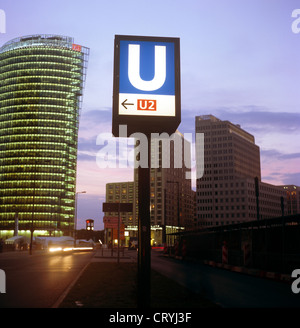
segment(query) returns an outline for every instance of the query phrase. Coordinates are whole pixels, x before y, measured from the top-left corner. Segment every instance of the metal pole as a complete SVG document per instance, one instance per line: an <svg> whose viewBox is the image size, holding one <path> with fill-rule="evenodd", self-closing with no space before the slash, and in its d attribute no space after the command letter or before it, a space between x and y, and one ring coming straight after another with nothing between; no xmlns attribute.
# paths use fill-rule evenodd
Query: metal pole
<svg viewBox="0 0 300 328"><path fill-rule="evenodd" d="M113 233L114 229L112 227L111 229L111 257L113 257L113 250L114 244L113 246L114 242L113 237L114 234Z"/></svg>
<svg viewBox="0 0 300 328"><path fill-rule="evenodd" d="M117 262L119 265L120 259L119 251L120 249L119 245L120 243L120 221L121 217L120 210L120 202L118 205L118 239L117 254Z"/></svg>
<svg viewBox="0 0 300 328"><path fill-rule="evenodd" d="M177 205L178 213L177 212L178 216L178 229L180 226L180 196L179 183L180 182L176 181L177 185L178 193Z"/></svg>
<svg viewBox="0 0 300 328"><path fill-rule="evenodd" d="M76 192L75 195L75 208L74 223L74 249L76 246L76 237L77 221L77 208L78 194L81 193L86 193L86 191L82 191L80 192Z"/></svg>
<svg viewBox="0 0 300 328"><path fill-rule="evenodd" d="M280 201L281 201L282 220L282 252L282 273L286 272L285 271L285 226L284 209L284 199L281 195Z"/></svg>
<svg viewBox="0 0 300 328"><path fill-rule="evenodd" d="M255 191L256 197L257 213L257 220L261 219L260 218L259 200L259 182L258 177L255 177Z"/></svg>
<svg viewBox="0 0 300 328"><path fill-rule="evenodd" d="M173 181L167 180L167 183L170 183L177 184L177 225L179 229L180 226L180 194L179 185L179 181Z"/></svg>
<svg viewBox="0 0 300 328"><path fill-rule="evenodd" d="M166 225L167 219L166 221L167 211L166 206L167 202L167 198L166 196L167 192L165 187L164 189L164 222L162 226L162 243L165 244L166 242Z"/></svg>
<svg viewBox="0 0 300 328"><path fill-rule="evenodd" d="M150 214L150 176L151 146L150 135L147 135L148 157L148 164L146 168L138 167L138 208L139 212L138 229L139 242L138 245L138 308L150 308L151 278L151 256L150 241L151 237Z"/></svg>
<svg viewBox="0 0 300 328"><path fill-rule="evenodd" d="M75 208L74 223L74 249L76 246L76 236L77 220L77 204L78 194L76 191L75 196Z"/></svg>

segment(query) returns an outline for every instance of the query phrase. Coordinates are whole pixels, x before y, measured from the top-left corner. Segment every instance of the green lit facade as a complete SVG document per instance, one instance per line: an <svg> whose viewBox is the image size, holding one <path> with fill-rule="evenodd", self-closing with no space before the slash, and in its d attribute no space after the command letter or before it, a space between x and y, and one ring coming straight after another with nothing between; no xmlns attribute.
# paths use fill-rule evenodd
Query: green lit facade
<svg viewBox="0 0 300 328"><path fill-rule="evenodd" d="M17 220L19 234L28 235L33 229L35 235L72 235L74 227L76 172L79 118L89 53L89 48L74 44L73 39L65 36L49 35L34 35L19 38L9 41L0 48L0 238L11 236Z"/></svg>

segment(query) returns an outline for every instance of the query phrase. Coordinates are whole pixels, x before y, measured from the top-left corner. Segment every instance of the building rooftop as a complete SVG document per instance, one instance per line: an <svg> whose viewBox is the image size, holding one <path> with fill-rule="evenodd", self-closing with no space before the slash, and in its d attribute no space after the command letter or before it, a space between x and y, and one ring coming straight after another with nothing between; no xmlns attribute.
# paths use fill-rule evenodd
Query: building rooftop
<svg viewBox="0 0 300 328"><path fill-rule="evenodd" d="M196 116L196 124L200 122L204 124L206 123L204 122L210 121L215 123L219 123L223 122L228 124L229 132L233 134L235 134L243 138L252 143L255 143L255 139L254 136L249 133L243 129L242 129L240 124L235 124L227 120L223 121L212 115L199 115L201 116Z"/></svg>
<svg viewBox="0 0 300 328"><path fill-rule="evenodd" d="M0 53L20 48L35 46L47 46L65 48L72 49L74 42L74 38L67 36L56 35L50 34L38 34L36 35L31 35L19 37L13 39L5 43L0 49ZM84 53L89 48L82 47Z"/></svg>

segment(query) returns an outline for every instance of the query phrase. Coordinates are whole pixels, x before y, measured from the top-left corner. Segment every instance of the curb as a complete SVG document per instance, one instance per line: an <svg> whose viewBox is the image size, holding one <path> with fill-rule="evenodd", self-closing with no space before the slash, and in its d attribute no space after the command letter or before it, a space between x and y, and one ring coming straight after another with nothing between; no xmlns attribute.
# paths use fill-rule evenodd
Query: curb
<svg viewBox="0 0 300 328"><path fill-rule="evenodd" d="M230 265L216 262L212 261L204 260L203 263L210 266L219 268L239 273L246 274L257 277L270 279L272 280L290 283L292 280L291 276L287 274L285 274L274 272L270 272L258 269L243 267Z"/></svg>
<svg viewBox="0 0 300 328"><path fill-rule="evenodd" d="M51 308L59 308L60 305L64 300L72 288L76 283L82 275L85 270L89 265L94 257L96 253L91 257L91 258L89 262L82 268L75 278L64 291L54 304L53 304Z"/></svg>

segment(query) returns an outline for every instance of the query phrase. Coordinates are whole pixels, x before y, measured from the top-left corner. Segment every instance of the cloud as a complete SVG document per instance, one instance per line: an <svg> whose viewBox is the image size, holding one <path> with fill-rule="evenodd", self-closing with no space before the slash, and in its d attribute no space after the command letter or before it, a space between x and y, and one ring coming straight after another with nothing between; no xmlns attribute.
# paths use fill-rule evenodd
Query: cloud
<svg viewBox="0 0 300 328"><path fill-rule="evenodd" d="M274 160L275 157L278 160L298 159L300 159L300 153L295 153L285 154L273 149L268 149L270 150L261 150L260 154L261 154L262 157L267 158L271 158L271 160Z"/></svg>
<svg viewBox="0 0 300 328"><path fill-rule="evenodd" d="M300 172L295 172L297 173L284 173L282 174L282 178L286 185L287 184L294 184L300 186Z"/></svg>
<svg viewBox="0 0 300 328"><path fill-rule="evenodd" d="M103 128L108 131L111 127L111 122L112 116L111 109L109 108L103 108L99 109L94 109L90 110L82 111L80 118L79 127L79 137L83 137L85 136L87 131L90 131L94 133L94 135L98 131L103 132Z"/></svg>
<svg viewBox="0 0 300 328"><path fill-rule="evenodd" d="M300 185L300 174L299 170L300 166L300 153L295 153L285 154L276 150L273 149L269 150L261 150L261 164L262 180L275 185L290 184Z"/></svg>
<svg viewBox="0 0 300 328"><path fill-rule="evenodd" d="M78 160L81 161L83 160L94 161L97 153L99 150L99 146L96 145L97 136L101 133L107 133L111 132L111 108L102 108L100 109L95 109L83 111L80 118L78 140Z"/></svg>
<svg viewBox="0 0 300 328"><path fill-rule="evenodd" d="M192 109L182 108L182 120L179 129L182 133L187 132L194 132L195 126L195 117L203 115L213 115L222 120L231 122L234 124L238 124L246 131L255 135L258 134L266 134L270 132L281 134L300 134L300 113L288 112L276 112L264 107L253 105L234 107L217 107L205 108L199 107L199 109Z"/></svg>
<svg viewBox="0 0 300 328"><path fill-rule="evenodd" d="M293 185L300 186L300 172L291 173L287 173L283 172L282 173L278 172L273 172L263 178L265 182L273 181L277 181L278 182L274 185Z"/></svg>
<svg viewBox="0 0 300 328"><path fill-rule="evenodd" d="M257 131L266 133L270 131L282 134L296 134L300 133L299 126L300 128L300 113L286 112L278 112L270 111L264 108L256 106L245 106L240 108L234 109L229 109L223 108L216 111L218 114L220 119L232 121L230 122L234 123L241 124L243 129L251 128L252 131Z"/></svg>
<svg viewBox="0 0 300 328"><path fill-rule="evenodd" d="M291 154L282 154L280 157L280 158L285 159L297 159L299 158L300 160L300 153L293 153Z"/></svg>

